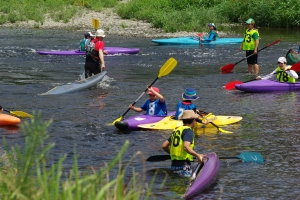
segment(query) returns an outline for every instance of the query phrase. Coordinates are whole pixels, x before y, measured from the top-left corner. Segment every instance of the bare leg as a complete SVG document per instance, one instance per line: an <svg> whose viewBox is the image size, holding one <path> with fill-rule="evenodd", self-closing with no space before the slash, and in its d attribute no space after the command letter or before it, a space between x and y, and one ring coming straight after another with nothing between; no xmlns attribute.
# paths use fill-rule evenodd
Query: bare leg
<svg viewBox="0 0 300 200"><path fill-rule="evenodd" d="M258 64L254 64L254 73L257 74L259 73L259 65Z"/></svg>
<svg viewBox="0 0 300 200"><path fill-rule="evenodd" d="M252 74L252 64L248 64L248 73L251 74Z"/></svg>

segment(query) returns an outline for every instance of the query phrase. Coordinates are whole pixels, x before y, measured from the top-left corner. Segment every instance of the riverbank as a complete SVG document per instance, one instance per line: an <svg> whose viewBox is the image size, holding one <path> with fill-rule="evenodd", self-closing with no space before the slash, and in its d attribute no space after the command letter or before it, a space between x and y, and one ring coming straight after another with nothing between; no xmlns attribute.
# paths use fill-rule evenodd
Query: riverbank
<svg viewBox="0 0 300 200"><path fill-rule="evenodd" d="M92 19L95 18L100 21L100 28L104 30L107 36L111 35L115 35L129 37L143 37L150 38L171 37L192 36L196 36L198 32L185 32L167 33L161 29L153 28L151 23L143 22L145 21L123 19L115 13L114 13L112 9L106 9L101 12L97 12L88 10L84 10L71 19L68 23L60 22L56 22L47 16L43 24L38 23L34 21L21 22L11 23L7 23L0 26L0 27L21 28L28 28L51 29L69 29L81 31L87 31L95 32L95 31L92 25ZM228 37L235 34L232 32L219 32L220 37Z"/></svg>

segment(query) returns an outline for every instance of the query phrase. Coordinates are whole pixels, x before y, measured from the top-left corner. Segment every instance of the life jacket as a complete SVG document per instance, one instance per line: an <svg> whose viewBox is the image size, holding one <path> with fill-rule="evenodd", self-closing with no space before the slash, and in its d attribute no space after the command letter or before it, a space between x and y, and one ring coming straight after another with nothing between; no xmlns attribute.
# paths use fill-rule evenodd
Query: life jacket
<svg viewBox="0 0 300 200"><path fill-rule="evenodd" d="M86 54L87 56L91 56L94 59L99 62L100 60L99 55L99 51L95 50L95 44L99 41L101 41L96 39L91 41L90 42L87 46L86 49Z"/></svg>
<svg viewBox="0 0 300 200"><path fill-rule="evenodd" d="M209 32L208 38L210 38L210 36L213 32L214 34L214 36L212 40L215 41L219 36L218 35L218 31L212 30Z"/></svg>
<svg viewBox="0 0 300 200"><path fill-rule="evenodd" d="M243 45L243 50L254 50L255 48L255 41L253 37L254 34L257 33L259 38L259 34L257 29L250 29L252 30L247 29L245 32L244 36Z"/></svg>
<svg viewBox="0 0 300 200"><path fill-rule="evenodd" d="M296 81L297 80L286 73L285 72L283 69L282 71L280 67L277 67L276 71L277 75L276 73L276 79L281 82L284 82L295 83ZM292 66L287 66L288 69L292 68L290 67Z"/></svg>
<svg viewBox="0 0 300 200"><path fill-rule="evenodd" d="M170 152L171 160L180 160L193 161L193 156L185 151L184 148L184 142L182 139L182 132L186 129L192 129L188 126L180 126L173 130L173 132L171 136L170 145ZM193 140L191 144L190 145L191 148L194 149L194 137L193 135Z"/></svg>
<svg viewBox="0 0 300 200"><path fill-rule="evenodd" d="M85 46L86 38L85 38L81 40L80 43L80 51L85 51Z"/></svg>

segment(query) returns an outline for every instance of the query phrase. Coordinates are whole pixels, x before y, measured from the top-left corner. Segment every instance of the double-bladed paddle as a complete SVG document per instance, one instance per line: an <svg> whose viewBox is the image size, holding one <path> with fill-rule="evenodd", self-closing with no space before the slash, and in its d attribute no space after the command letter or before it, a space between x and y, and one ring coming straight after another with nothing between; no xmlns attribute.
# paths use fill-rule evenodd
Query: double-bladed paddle
<svg viewBox="0 0 300 200"><path fill-rule="evenodd" d="M242 152L239 156L235 157L219 157L219 159L237 159L241 160L245 162L250 162L263 163L264 161L264 160L261 154L257 152ZM169 160L171 159L171 156L169 155L153 155L155 156L151 156L145 161L152 162L157 162Z"/></svg>
<svg viewBox="0 0 300 200"><path fill-rule="evenodd" d="M231 90L235 89L235 85L238 84L246 83L247 82L255 81L258 79L252 79L254 80L250 80L248 81L242 82L238 80L233 81L226 84L224 87L226 90ZM294 70L295 72L299 72L300 70L300 62L293 64L291 68L287 70Z"/></svg>
<svg viewBox="0 0 300 200"><path fill-rule="evenodd" d="M157 77L149 86L149 89L160 77L168 75L175 67L177 65L177 61L173 58L171 58L173 57L169 58L161 68L160 67L159 73ZM127 113L130 109L129 107L126 112L121 116L114 121L113 122L112 124L115 124L117 122L122 120L122 119ZM132 105L133 107L139 99L148 91L148 88L146 88L146 90L136 99Z"/></svg>
<svg viewBox="0 0 300 200"><path fill-rule="evenodd" d="M9 111L4 109L4 111L5 111L9 113L14 116L21 118L33 118L33 116L25 112L21 111Z"/></svg>
<svg viewBox="0 0 300 200"><path fill-rule="evenodd" d="M248 56L233 64L228 64L220 68L223 73L229 73L233 70L235 65L236 65L244 60L245 60L250 57L254 55L255 54L252 54ZM268 44L264 47L257 51L257 53L279 42L280 41L282 40L280 39L279 39L274 42L270 44Z"/></svg>

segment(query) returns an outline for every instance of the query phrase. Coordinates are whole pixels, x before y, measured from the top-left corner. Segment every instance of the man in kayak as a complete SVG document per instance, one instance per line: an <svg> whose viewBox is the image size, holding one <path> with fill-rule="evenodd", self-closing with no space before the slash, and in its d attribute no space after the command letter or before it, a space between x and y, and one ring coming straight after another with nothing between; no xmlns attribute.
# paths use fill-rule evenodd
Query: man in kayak
<svg viewBox="0 0 300 200"><path fill-rule="evenodd" d="M218 37L218 33L217 28L216 28L214 23L209 23L208 26L209 30L208 37L202 38L204 37L200 36L200 40L203 41L208 42L215 41Z"/></svg>
<svg viewBox="0 0 300 200"><path fill-rule="evenodd" d="M293 70L290 70L291 66L287 65L286 66L287 61L285 57L280 57L278 60L278 67L271 73L267 75L262 77L259 76L255 79L262 80L271 79L275 79L275 77L277 81L284 82L295 83L298 78L298 74Z"/></svg>
<svg viewBox="0 0 300 200"><path fill-rule="evenodd" d="M105 68L104 53L105 55L109 54L104 49L104 44L103 40L105 36L104 32L102 29L98 29L95 35L95 37L90 43L87 47L86 50L85 69L85 78L91 77L93 73L95 75L102 72L100 71L102 70Z"/></svg>
<svg viewBox="0 0 300 200"><path fill-rule="evenodd" d="M183 177L190 177L192 173L191 161L193 161L193 157L196 157L199 163L202 163L206 157L204 154L199 154L194 151L194 134L193 129L196 125L197 122L204 123L199 119L199 115L192 110L185 110L179 118L183 121L183 125L178 127L173 130L172 134L169 139L165 141L162 145L162 149L169 154L170 154L172 162L170 170L174 173L176 173ZM205 123L211 122L209 119Z"/></svg>
<svg viewBox="0 0 300 200"><path fill-rule="evenodd" d="M259 37L259 33L257 29L254 29L255 22L254 19L250 18L246 21L245 22L248 28L246 30L244 34L244 39L241 44L240 47L240 51L245 50L246 52L247 61L248 67L248 73L252 74L252 67L253 65L254 74L258 74L259 72L259 65L257 64L258 54Z"/></svg>
<svg viewBox="0 0 300 200"><path fill-rule="evenodd" d="M156 87L148 87L147 85L149 98L141 107L135 107L130 104L128 108L129 108L137 112L139 112L146 111L146 115L154 115L163 116L167 115L167 109L166 104L164 98L160 93L159 89Z"/></svg>

